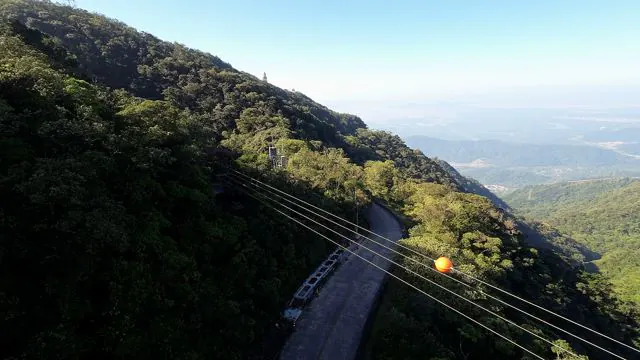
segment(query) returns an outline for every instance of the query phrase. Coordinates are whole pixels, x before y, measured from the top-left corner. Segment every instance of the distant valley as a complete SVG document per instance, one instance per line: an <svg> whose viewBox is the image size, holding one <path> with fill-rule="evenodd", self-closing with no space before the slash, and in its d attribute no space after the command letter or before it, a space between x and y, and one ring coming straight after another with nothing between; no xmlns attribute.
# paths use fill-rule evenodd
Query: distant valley
<svg viewBox="0 0 640 360"><path fill-rule="evenodd" d="M448 162L465 176L473 177L496 193L504 193L523 186L592 178L630 176L640 176L640 158L633 153L640 148L637 144L632 143L610 147L587 145L553 144L534 144L510 142L498 140L446 140L425 136L405 136L407 144L424 152L427 156L436 157ZM595 133L584 137L591 141L610 140L609 137L596 138ZM621 150L629 154L624 154Z"/></svg>
<svg viewBox="0 0 640 360"><path fill-rule="evenodd" d="M542 103L551 101L552 89L548 89L543 100L541 94L533 94L525 99L528 104L533 99L541 99L540 106L516 107L507 108L472 102L418 102L394 105L388 108L372 105L377 114L366 114L372 128L390 131L399 134L411 147L419 149L427 155L447 161L465 176L470 176L497 193L505 193L527 185L546 184L574 180L627 176L640 176L640 106L620 105L600 108L557 105L545 107ZM580 99L582 103L591 103L604 93L594 92ZM611 89L607 94L612 96L627 93L629 89Z"/></svg>

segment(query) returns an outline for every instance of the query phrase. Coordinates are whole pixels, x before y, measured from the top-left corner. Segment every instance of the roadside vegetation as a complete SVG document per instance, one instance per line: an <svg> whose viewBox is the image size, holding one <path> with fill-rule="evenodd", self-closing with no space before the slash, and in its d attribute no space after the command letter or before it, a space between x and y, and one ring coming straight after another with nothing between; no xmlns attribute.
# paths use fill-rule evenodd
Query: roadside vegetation
<svg viewBox="0 0 640 360"><path fill-rule="evenodd" d="M0 3L0 145L3 155L0 165L0 289L0 307L3 311L1 357L6 358L136 358L243 359L254 353L298 284L332 248L325 242L229 186L217 196L212 186L225 172L227 163L212 150L226 149L232 154L233 165L282 189L344 217L353 219L355 206L365 206L377 197L410 219L411 227L406 244L432 257L449 256L459 268L628 342L638 337L637 314L612 296L604 277L568 267L559 255L526 247L515 222L487 198L474 193L438 162L406 146L396 135L368 129L357 116L334 112L299 93L280 89L232 67L215 56L163 41L109 18L45 1L10 0ZM376 358L387 359L488 357L507 360L520 355L520 351L396 283L389 284L373 336ZM453 299L451 304L500 329L510 337L549 357L552 349ZM273 169L266 154L271 143L289 159L285 168ZM418 282L427 292L446 298L436 287ZM536 325L537 329L555 341L560 335ZM467 295L484 301L478 293L464 290ZM416 271L433 276L428 269L416 267ZM511 316L515 315L494 306L495 311Z"/></svg>

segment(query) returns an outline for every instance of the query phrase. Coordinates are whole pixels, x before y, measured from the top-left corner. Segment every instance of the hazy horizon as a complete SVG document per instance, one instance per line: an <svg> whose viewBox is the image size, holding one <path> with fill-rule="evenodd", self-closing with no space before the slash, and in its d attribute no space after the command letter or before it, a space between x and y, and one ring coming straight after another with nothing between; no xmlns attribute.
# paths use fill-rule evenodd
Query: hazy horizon
<svg viewBox="0 0 640 360"><path fill-rule="evenodd" d="M640 122L640 86L633 86L619 87L609 86L605 87L526 87L489 91L482 93L467 93L440 99L420 99L419 95L403 100L372 100L364 101L344 100L330 101L324 104L335 110L356 114L372 125L388 125L400 119L429 119L434 122L439 119L456 118L470 111L479 111L487 109L497 110L502 109L506 111L522 109L566 110L566 114L577 113L590 114L592 117L614 115L621 110L630 110L627 121Z"/></svg>

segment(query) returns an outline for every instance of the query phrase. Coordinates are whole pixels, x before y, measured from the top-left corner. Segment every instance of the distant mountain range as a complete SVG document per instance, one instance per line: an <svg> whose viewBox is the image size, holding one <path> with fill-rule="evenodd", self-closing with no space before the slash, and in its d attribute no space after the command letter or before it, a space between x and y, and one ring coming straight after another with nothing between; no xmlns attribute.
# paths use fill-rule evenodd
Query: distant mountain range
<svg viewBox="0 0 640 360"><path fill-rule="evenodd" d="M477 180L463 176L456 169L446 162L438 159L438 164L459 184L463 187L464 191L487 197L497 206L501 208L506 210L510 210L508 204L500 198L493 193L489 188L482 186Z"/></svg>
<svg viewBox="0 0 640 360"><path fill-rule="evenodd" d="M635 162L632 158L619 154L614 151L591 146L581 145L535 144L512 143L495 140L481 140L477 141L463 140L454 141L438 139L425 136L408 136L405 140L409 146L422 150L427 156L438 157L448 162L459 164L469 163L481 159L491 166L519 166L523 167L538 166L595 166L625 164L631 164Z"/></svg>
<svg viewBox="0 0 640 360"><path fill-rule="evenodd" d="M501 185L508 189L529 185L590 178L614 176L640 176L640 158L629 155L640 149L640 145L631 143L614 145L609 148L585 145L549 144L535 144L519 143L496 140L446 140L425 136L408 136L404 138L409 146L419 149L428 156L438 158L448 162L464 175L474 178L484 185ZM612 131L600 137L590 133L587 138L595 142L604 141L615 138Z"/></svg>

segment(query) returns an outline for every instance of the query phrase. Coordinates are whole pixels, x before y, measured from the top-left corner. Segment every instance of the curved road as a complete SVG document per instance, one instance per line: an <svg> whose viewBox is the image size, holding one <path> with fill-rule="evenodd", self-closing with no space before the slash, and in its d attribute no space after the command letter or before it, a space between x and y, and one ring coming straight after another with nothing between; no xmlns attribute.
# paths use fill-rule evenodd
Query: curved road
<svg viewBox="0 0 640 360"><path fill-rule="evenodd" d="M306 307L296 325L296 329L286 343L281 353L280 360L353 360L356 356L367 321L380 290L385 273L351 254L346 262L341 265L321 289L319 295ZM396 241L402 237L402 226L391 213L379 205L374 204L367 211L366 215L371 227L371 231ZM389 262L361 247L354 252L387 270ZM362 244L386 257L391 257L393 252L365 239ZM374 240L389 246L393 244L374 236Z"/></svg>

